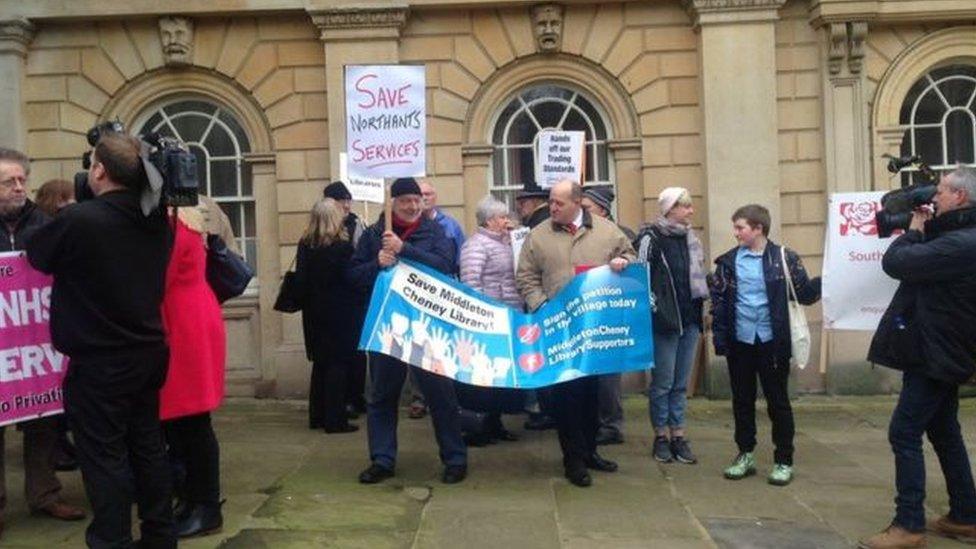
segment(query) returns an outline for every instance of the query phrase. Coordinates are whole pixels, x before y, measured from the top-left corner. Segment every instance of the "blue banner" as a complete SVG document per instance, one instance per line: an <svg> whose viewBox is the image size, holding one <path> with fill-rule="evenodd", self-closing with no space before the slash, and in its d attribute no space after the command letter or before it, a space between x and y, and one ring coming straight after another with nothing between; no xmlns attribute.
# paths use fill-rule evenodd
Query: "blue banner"
<svg viewBox="0 0 976 549"><path fill-rule="evenodd" d="M585 376L653 368L653 344L648 270L642 265L631 265L618 274L603 266L578 275L555 296L533 313L525 313L495 301L424 265L402 260L392 268L381 270L376 281L359 346L362 350L385 354L437 374L478 386L517 388L538 388Z"/></svg>

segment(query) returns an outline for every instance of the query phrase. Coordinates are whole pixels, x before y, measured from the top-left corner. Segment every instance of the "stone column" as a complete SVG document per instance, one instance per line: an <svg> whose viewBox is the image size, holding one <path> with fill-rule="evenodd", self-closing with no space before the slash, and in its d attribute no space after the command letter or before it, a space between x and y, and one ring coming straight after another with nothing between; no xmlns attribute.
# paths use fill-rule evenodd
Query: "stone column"
<svg viewBox="0 0 976 549"><path fill-rule="evenodd" d="M34 36L35 26L25 18L0 20L0 128L4 128L0 135L0 147L12 148L24 151L26 146L26 128L22 88L25 72L25 62L28 46Z"/></svg>
<svg viewBox="0 0 976 549"><path fill-rule="evenodd" d="M465 216L463 222L470 235L477 225L474 206L484 195L484 186L480 184L474 184L470 182L485 182L489 180L489 173L494 146L486 143L462 145L463 195Z"/></svg>
<svg viewBox="0 0 976 549"><path fill-rule="evenodd" d="M645 216L643 211L644 197L641 150L641 140L637 138L613 139L609 144L609 148L613 153L615 179L617 184L617 194L616 201L618 222L636 232Z"/></svg>
<svg viewBox="0 0 976 549"><path fill-rule="evenodd" d="M391 1L391 6L379 7L347 7L309 11L313 21L320 29L325 51L325 65L328 106L330 171L332 179L339 178L339 153L346 150L344 70L345 65L366 64L396 64L399 60L398 42L401 30L407 20L407 7Z"/></svg>
<svg viewBox="0 0 976 549"><path fill-rule="evenodd" d="M705 144L706 191L708 240L712 259L734 244L730 229L730 217L736 208L747 201L766 205L772 214L773 236L778 232L780 203L775 42L775 22L784 0L683 0L699 31L701 66L703 129Z"/></svg>
<svg viewBox="0 0 976 549"><path fill-rule="evenodd" d="M771 237L776 238L780 222L780 197L775 40L775 22L784 0L682 0L699 31L699 53L701 60L701 99L705 148L707 238L711 259L715 258L733 245L730 217L736 208L747 203L758 203L768 207L772 216ZM706 343L708 352L705 381L707 395L728 398L730 392L725 361L713 355L712 344Z"/></svg>
<svg viewBox="0 0 976 549"><path fill-rule="evenodd" d="M865 191L871 189L871 160L869 150L868 102L864 95L865 75L862 69L864 56L863 43L868 31L867 22L836 22L825 25L827 58L824 69L824 127L826 172L828 192Z"/></svg>

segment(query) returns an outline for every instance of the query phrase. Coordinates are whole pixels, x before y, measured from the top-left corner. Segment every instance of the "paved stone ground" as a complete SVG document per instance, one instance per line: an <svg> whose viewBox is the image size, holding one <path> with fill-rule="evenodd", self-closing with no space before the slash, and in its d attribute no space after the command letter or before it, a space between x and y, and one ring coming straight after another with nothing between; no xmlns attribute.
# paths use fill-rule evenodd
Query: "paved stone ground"
<svg viewBox="0 0 976 549"><path fill-rule="evenodd" d="M650 439L645 400L635 395L627 399L626 444L605 448L604 455L621 463L617 474L594 473L594 487L577 489L562 478L555 432L519 432L521 441L470 450L470 478L460 485L446 486L438 482L440 468L428 420L401 420L398 477L377 486L359 486L355 476L366 465L365 434L327 435L307 430L305 409L297 402L234 400L217 414L216 428L221 441L226 524L221 534L180 544L192 548L320 547L383 548L592 548L615 547L706 548L710 547L777 548L851 547L857 538L885 526L892 515L893 464L885 435L893 397L802 397L795 401L797 421L797 477L793 484L782 489L765 484L764 473L772 463L768 421L760 422L759 475L736 483L722 479L721 470L732 456L730 403L693 399L690 408L690 435L700 459L699 465L657 464L649 458ZM8 527L0 544L4 547L82 547L84 525L28 516L23 501L19 435L8 429ZM944 513L948 498L935 457L928 448L929 513ZM976 440L975 400L965 400L961 414L968 441ZM85 501L78 474L62 474L67 499L74 502ZM930 537L930 547L958 547L960 543ZM507 417L509 427L521 427L521 417Z"/></svg>

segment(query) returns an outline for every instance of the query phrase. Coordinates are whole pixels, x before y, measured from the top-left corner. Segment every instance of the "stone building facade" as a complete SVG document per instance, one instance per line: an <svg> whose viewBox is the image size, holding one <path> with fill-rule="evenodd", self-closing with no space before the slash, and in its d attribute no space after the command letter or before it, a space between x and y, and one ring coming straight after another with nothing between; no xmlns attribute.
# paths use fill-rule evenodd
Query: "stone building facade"
<svg viewBox="0 0 976 549"><path fill-rule="evenodd" d="M812 273L821 271L828 192L893 188L900 181L886 173L880 155L919 151L934 166L975 162L976 4L970 0L571 0L550 4L517 0L391 0L354 4L333 0L207 1L77 0L73 2L0 0L0 145L24 149L33 158L32 184L78 172L87 130L97 122L117 118L134 130L171 132L191 143L205 169L206 189L230 214L242 248L259 273L253 289L225 306L229 343L228 385L231 393L286 396L303 394L308 380L299 319L271 310L281 274L289 268L308 210L325 184L339 176L338 155L345 147L343 65L406 62L426 65L428 110L428 173L446 210L473 230L475 203L488 192L509 198L532 171L525 146L541 126L586 130L590 152L587 180L616 185L618 220L633 228L654 215L658 190L675 184L691 188L697 202L697 220L712 258L732 245L729 216L743 202L766 203L774 214L773 237L799 250ZM797 388L810 391L865 392L891 389L893 377L863 362L869 334L831 333L820 346L819 307L808 311L814 333L814 365L822 353L826 374L814 367L797 373ZM721 395L724 384L721 362L703 358L707 391Z"/></svg>

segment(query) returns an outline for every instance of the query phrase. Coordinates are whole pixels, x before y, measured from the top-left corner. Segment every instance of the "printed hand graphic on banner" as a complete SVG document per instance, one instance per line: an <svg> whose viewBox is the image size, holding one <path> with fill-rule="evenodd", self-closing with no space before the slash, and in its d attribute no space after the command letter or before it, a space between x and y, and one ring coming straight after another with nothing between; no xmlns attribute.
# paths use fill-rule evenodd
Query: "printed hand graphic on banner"
<svg viewBox="0 0 976 549"><path fill-rule="evenodd" d="M456 376L458 369L450 343L450 338L446 332L438 327L434 327L431 331L427 347L431 352L425 356L424 368L437 374L452 377Z"/></svg>
<svg viewBox="0 0 976 549"><path fill-rule="evenodd" d="M485 354L483 345L479 346L475 344L476 352L471 358L472 372L471 379L471 383L481 386L493 386L495 374L491 359Z"/></svg>
<svg viewBox="0 0 976 549"><path fill-rule="evenodd" d="M378 334L381 345L381 352L385 354L390 354L394 340L394 333L391 325L387 323L381 324Z"/></svg>
<svg viewBox="0 0 976 549"><path fill-rule="evenodd" d="M500 357L495 357L493 360L494 377L497 379L503 379L507 377L508 373L512 366L512 361L510 358Z"/></svg>
<svg viewBox="0 0 976 549"><path fill-rule="evenodd" d="M454 337L455 342L454 344L455 354L458 360L461 369L467 371L471 369L471 360L476 350L476 346L473 335L461 332L455 332Z"/></svg>

